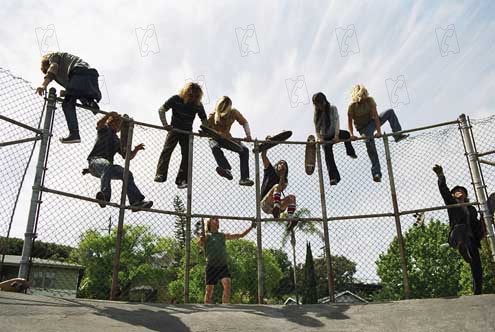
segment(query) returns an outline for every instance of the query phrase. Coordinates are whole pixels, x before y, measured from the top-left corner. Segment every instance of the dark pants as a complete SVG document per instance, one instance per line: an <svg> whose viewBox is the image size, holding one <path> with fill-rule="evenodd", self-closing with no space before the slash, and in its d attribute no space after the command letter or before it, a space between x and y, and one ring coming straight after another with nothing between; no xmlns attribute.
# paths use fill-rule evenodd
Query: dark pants
<svg viewBox="0 0 495 332"><path fill-rule="evenodd" d="M466 262L470 264L470 266L472 277L472 285L473 293L476 295L482 294L482 266L480 256L479 249L476 244L468 244L470 245L460 247L459 251L461 255Z"/></svg>
<svg viewBox="0 0 495 332"><path fill-rule="evenodd" d="M180 166L179 171L176 178L176 184L178 185L185 181L187 182L188 161L189 155L189 135L187 134L178 133L171 131L169 131L166 138L159 160L156 173L157 176L162 175L167 179L168 170L171 156L178 142L179 143L182 157Z"/></svg>
<svg viewBox="0 0 495 332"><path fill-rule="evenodd" d="M340 181L340 175L335 162L333 151L333 144L325 144L323 148L325 153L325 159L330 180ZM355 155L355 151L352 145L351 141L347 141L343 144L345 144L346 153L349 157ZM340 130L339 135L339 139L345 140L350 139L350 133L344 130ZM327 141L333 139L333 137L323 137Z"/></svg>
<svg viewBox="0 0 495 332"><path fill-rule="evenodd" d="M219 167L226 169L231 170L231 166L225 156L223 151L218 142L214 140L210 140L210 147L212 150L215 159ZM249 150L244 144L240 143L243 149L239 154L240 160L240 165L241 179L249 179Z"/></svg>

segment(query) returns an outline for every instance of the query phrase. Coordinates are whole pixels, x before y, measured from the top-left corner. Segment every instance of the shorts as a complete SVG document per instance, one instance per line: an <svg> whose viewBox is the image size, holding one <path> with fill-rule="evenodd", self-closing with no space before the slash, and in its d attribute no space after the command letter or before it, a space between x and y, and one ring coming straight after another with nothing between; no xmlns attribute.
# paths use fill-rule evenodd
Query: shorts
<svg viewBox="0 0 495 332"><path fill-rule="evenodd" d="M207 264L206 269L205 277L206 281L206 285L215 285L221 280L224 278L229 278L231 277L227 265L219 266L208 266Z"/></svg>

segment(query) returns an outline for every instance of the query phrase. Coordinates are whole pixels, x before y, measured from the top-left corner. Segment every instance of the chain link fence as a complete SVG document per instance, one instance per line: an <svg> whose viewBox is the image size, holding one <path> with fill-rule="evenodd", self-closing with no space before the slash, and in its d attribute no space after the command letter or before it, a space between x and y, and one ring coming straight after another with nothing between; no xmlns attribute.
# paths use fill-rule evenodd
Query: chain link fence
<svg viewBox="0 0 495 332"><path fill-rule="evenodd" d="M238 234L249 228L253 221L257 225L243 239L227 241L228 267L232 282L232 303L295 303L303 301L309 287L315 288L319 303L334 302L344 295L358 301L458 295L462 290L462 280L445 290L430 289L424 283L434 285L448 274L461 278L463 266L459 255L444 245L447 240L448 218L432 168L436 164L443 165L449 186L459 184L469 188L471 203L478 204L475 192L470 185L473 181L458 121L412 130L409 138L396 144L390 137L375 140L383 174L381 183L372 182L371 167L363 139L353 142L358 159L348 158L342 142L332 147L342 180L338 185L330 185L323 149L319 154L319 166L310 177L304 169L305 142L285 142L272 148L266 153L272 165L282 159L288 162L288 186L283 193L296 195L297 209L293 221L299 222L292 232L287 219L275 220L260 210L256 187L239 186L240 165L238 153L224 151L232 167L233 181L220 177L215 170L217 165L206 137L189 135L192 145L189 184L187 189L177 189L174 180L180 165L180 147L172 155L167 182L159 183L153 181L158 160L167 132L160 127L131 120L133 146L143 142L147 148L130 161L125 177L131 172L135 182L147 199L154 202L152 209L133 213L128 205L121 205L122 181L112 181L112 202L103 209L96 203L95 196L100 189L100 179L82 173L96 137L96 122L103 116L79 106L77 110L82 144L64 145L54 138L49 144L38 215L36 219L36 243L31 254L33 258L30 278L36 291L63 296L172 303L203 303L205 294L205 249L199 243L197 234L201 234L201 220L220 216L220 233ZM495 117L473 121L473 135L479 152L493 149L493 132ZM18 109L32 99L37 102L32 118L20 119L25 123L37 123L43 104L25 84L31 95L6 93L2 103ZM258 142L244 142L251 152L249 159L250 177L260 185L263 175L263 165L257 148ZM2 161L23 170L27 163L22 154L22 144L8 154L2 146ZM59 98L53 120L52 137L57 138L67 133ZM482 164L483 175L489 187L493 179L493 166ZM219 282L213 293L213 302L222 302L222 287ZM12 139L23 133L21 129L10 129ZM117 156L115 163L125 166L125 160ZM2 80L0 90L10 84ZM11 185L18 191L19 181ZM12 201L13 192L5 196ZM307 254L310 246L313 260ZM13 211L11 205L2 210ZM426 296L419 289L428 289ZM429 256L439 259L432 263ZM25 105L18 113L24 114ZM8 176L3 167L2 176Z"/></svg>

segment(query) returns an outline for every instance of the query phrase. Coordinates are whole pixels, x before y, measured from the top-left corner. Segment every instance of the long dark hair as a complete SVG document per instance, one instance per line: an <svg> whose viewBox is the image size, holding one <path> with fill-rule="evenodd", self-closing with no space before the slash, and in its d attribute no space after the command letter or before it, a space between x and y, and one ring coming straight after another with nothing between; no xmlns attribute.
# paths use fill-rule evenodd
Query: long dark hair
<svg viewBox="0 0 495 332"><path fill-rule="evenodd" d="M286 177L286 182L288 182L288 175L289 171L288 164L285 160L282 159L278 161L275 166L276 166L281 163L284 163L286 167L286 174L285 179ZM277 174L278 176L278 173Z"/></svg>

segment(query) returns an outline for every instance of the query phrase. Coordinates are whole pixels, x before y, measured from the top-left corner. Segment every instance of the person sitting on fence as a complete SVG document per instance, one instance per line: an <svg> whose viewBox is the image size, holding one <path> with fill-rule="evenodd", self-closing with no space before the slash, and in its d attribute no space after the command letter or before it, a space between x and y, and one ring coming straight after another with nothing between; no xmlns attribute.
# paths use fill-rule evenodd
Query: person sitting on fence
<svg viewBox="0 0 495 332"><path fill-rule="evenodd" d="M102 98L98 83L98 79L99 75L96 69L90 68L88 64L80 58L74 55L63 52L53 52L43 56L41 62L41 71L45 74L43 83L35 91L42 96L49 83L53 80L65 88L65 94L62 108L65 116L69 131L69 136L59 139L63 143L77 143L81 142L78 122L75 105L78 98L83 105L92 108L95 113L99 108L98 103Z"/></svg>
<svg viewBox="0 0 495 332"><path fill-rule="evenodd" d="M204 234L200 237L198 242L200 246L204 247L207 262L205 272L206 288L204 302L206 304L213 304L213 296L214 286L220 281L223 286L222 304L226 304L230 303L231 285L231 278L227 263L228 257L226 249L226 240L235 240L245 237L254 227L255 223L252 223L251 226L241 233L237 234L232 234L219 232L219 220L216 216L208 220L206 227L207 234Z"/></svg>
<svg viewBox="0 0 495 332"><path fill-rule="evenodd" d="M114 157L117 152L125 158L125 156L122 152L121 147L120 140L117 134L120 130L122 119L118 113L114 112L110 112L100 119L97 123L97 136L95 144L88 157L88 161L89 165L88 169L83 171L83 175L87 172L96 177L101 179L101 189L96 195L96 200L98 198L100 207L106 207L105 202L109 202L111 197L111 180L117 179L124 180L124 168L118 165L114 165ZM137 211L142 208L152 208L153 202L144 200L145 196L140 191L137 187L134 181L133 174L129 171L127 186L127 196L133 212ZM144 150L144 144L140 143L131 151L130 159L132 160L140 150Z"/></svg>
<svg viewBox="0 0 495 332"><path fill-rule="evenodd" d="M312 100L314 107L314 124L318 141L321 143L325 141L329 141L332 143L328 143L323 146L325 153L325 159L330 180L330 185L337 185L341 178L335 162L333 151L333 144L338 143L340 139L347 140L344 144L348 156L354 159L357 158L355 151L350 140L350 135L348 131L340 130L339 117L338 111L336 106L330 104L325 96L321 91L313 95Z"/></svg>
<svg viewBox="0 0 495 332"><path fill-rule="evenodd" d="M171 156L178 142L179 143L182 157L180 167L176 179L176 184L179 189L187 188L187 177L189 154L189 135L186 133L178 133L172 129L177 129L191 132L196 113L202 121L203 125L206 125L207 118L205 110L201 102L203 92L199 84L190 82L184 86L179 95L175 95L168 99L159 109L159 117L164 127L168 132L159 160L154 181L157 182L165 182L167 179L168 169ZM166 112L172 108L172 113L171 124L169 125L166 118Z"/></svg>
<svg viewBox="0 0 495 332"><path fill-rule="evenodd" d="M292 218L296 210L296 197L291 194L283 198L280 197L288 184L288 163L284 160L279 160L275 165L275 167L271 164L267 156L267 149L261 153L264 167L264 172L261 190L261 209L267 214L272 214L274 218L279 218L281 212L287 211L288 218ZM269 135L266 139L267 140L271 139Z"/></svg>
<svg viewBox="0 0 495 332"><path fill-rule="evenodd" d="M357 84L353 89L351 93L351 103L348 108L348 127L352 139L358 139L354 135L353 123L360 134L367 137L366 142L366 149L372 164L371 170L374 182L380 182L382 177L380 163L375 144L374 137L378 138L382 136L381 127L384 123L389 121L393 133L403 130L393 109L388 110L379 114L377 112L376 104L373 98L369 96L367 89L362 85ZM402 134L397 134L393 136L397 143L410 135ZM374 135L375 129L377 133Z"/></svg>
<svg viewBox="0 0 495 332"><path fill-rule="evenodd" d="M232 102L230 98L226 96L222 96L218 101L215 107L215 111L208 116L208 127L215 130L228 138L232 138L230 131L233 122L236 121L243 126L247 140L251 140L251 134L248 122L238 110L232 107ZM231 167L222 150L218 141L210 138L210 146L218 166L216 170L219 175L232 181ZM255 183L249 178L249 149L241 142L239 142L243 149L239 154L240 156L240 168L241 176L239 184L245 186L251 186Z"/></svg>
<svg viewBox="0 0 495 332"><path fill-rule="evenodd" d="M481 240L484 236L484 229L483 224L477 217L478 214L476 208L472 206L465 206L461 207L454 207L448 208L448 212L450 229L448 241L450 246L458 250L465 261L470 264L474 295L482 294L482 267L479 250L481 246ZM469 202L467 188L460 186L455 186L451 191L447 186L445 177L441 166L436 165L432 168L438 177L438 186L442 197L446 205L451 205Z"/></svg>

